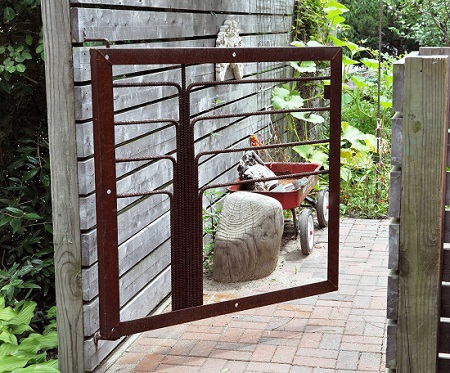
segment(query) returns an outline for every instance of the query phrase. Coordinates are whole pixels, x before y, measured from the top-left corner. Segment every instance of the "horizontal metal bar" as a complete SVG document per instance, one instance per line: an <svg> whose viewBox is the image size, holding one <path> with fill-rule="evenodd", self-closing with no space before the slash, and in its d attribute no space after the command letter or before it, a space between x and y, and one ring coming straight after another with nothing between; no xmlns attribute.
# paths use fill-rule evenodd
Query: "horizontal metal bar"
<svg viewBox="0 0 450 373"><path fill-rule="evenodd" d="M292 147L302 145L313 145L324 144L329 143L330 139L324 139L320 140L315 140L295 142L276 144L257 146L258 147L253 146L238 148L226 149L206 151L201 152L197 154L196 158L197 162L203 156L220 154L242 152L252 150L259 150L272 149Z"/></svg>
<svg viewBox="0 0 450 373"><path fill-rule="evenodd" d="M266 306L271 304L278 303L330 292L336 291L337 287L329 281L324 281L315 283L251 296L210 304L160 314L133 320L120 322L111 332L110 336L103 336L100 338L117 339L122 336L165 327L207 318L236 312L258 307Z"/></svg>
<svg viewBox="0 0 450 373"><path fill-rule="evenodd" d="M153 195L164 194L169 196L172 201L173 194L172 192L166 191L149 191L147 192L133 193L121 194L117 194L117 198L122 198L139 197Z"/></svg>
<svg viewBox="0 0 450 373"><path fill-rule="evenodd" d="M110 64L115 65L165 64L181 65L179 64L218 63L268 62L305 61L322 61L331 60L339 56L341 51L340 47L287 47L249 48L244 47L236 48L159 48L137 49L98 49L95 51L104 56Z"/></svg>

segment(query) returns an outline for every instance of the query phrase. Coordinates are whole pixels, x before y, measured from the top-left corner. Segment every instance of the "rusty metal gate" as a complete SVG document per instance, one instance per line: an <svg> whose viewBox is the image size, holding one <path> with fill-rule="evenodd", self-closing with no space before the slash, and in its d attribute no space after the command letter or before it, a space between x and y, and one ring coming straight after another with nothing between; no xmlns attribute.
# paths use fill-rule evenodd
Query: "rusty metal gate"
<svg viewBox="0 0 450 373"><path fill-rule="evenodd" d="M100 339L116 339L122 336L181 323L334 291L338 289L339 247L339 198L342 53L339 47L284 47L276 48L223 48L119 49L91 49L94 126L95 165L100 323ZM327 280L319 282L211 304L203 304L202 228L202 196L206 189L231 185L236 183L209 184L205 187L199 187L199 163L201 158L208 155L230 152L242 152L252 147L203 152L196 154L194 146L194 128L199 122L221 118L234 118L312 110L310 109L250 111L216 116L197 116L194 120L190 114L190 98L193 91L199 87L218 85L239 85L243 84L301 82L314 80L325 81L324 96L329 106L312 108L316 111L328 112L330 120L329 138L305 142L296 142L263 146L257 149L295 146L301 144L329 143L329 170L295 174L289 177L301 177L316 174L329 174L329 214ZM163 194L170 199L172 312L126 321L120 319L119 271L117 202L119 198ZM154 118L143 118L138 124L144 125L165 122L176 128L176 154L137 158L116 158L114 128L131 123L115 121L114 90L124 86L143 87L170 87L175 90L179 105L178 119ZM280 79L255 79L251 77L239 80L186 83L186 67L195 64L286 62L291 61L320 61L328 66L325 75L309 77L288 77ZM173 189L145 191L140 193L118 194L116 183L116 163L138 160L163 160L171 162L173 169ZM181 82L115 83L112 68L117 65L178 65L181 70Z"/></svg>

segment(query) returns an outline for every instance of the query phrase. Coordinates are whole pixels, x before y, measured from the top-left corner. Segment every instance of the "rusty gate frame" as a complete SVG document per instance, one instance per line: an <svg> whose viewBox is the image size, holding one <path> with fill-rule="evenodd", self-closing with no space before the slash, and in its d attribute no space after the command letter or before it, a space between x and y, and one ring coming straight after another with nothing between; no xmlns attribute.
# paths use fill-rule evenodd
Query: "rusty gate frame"
<svg viewBox="0 0 450 373"><path fill-rule="evenodd" d="M211 48L91 49L91 55L94 138L98 258L100 339L113 339L144 331L310 296L338 290L339 262L339 205L342 51L340 47L272 47L268 48ZM195 154L194 143L194 126L199 120L241 117L300 111L311 111L311 108L288 110L270 110L213 116L206 116L190 120L190 93L195 87L228 84L278 83L309 80L330 81L325 87L324 94L329 101L329 107L315 107L313 111L328 111L330 116L330 138L325 140L298 142L264 146L259 149L294 146L301 144L329 143L329 171L323 170L315 172L294 174L288 177L300 177L317 174L329 174L330 201L328 239L327 280L314 283L216 303L203 305L202 229L202 196L206 189L235 184L216 184L198 188L198 168L200 156L230 152L241 152L252 148L236 148ZM170 199L172 311L133 320L120 321L120 308L117 205L117 198L148 195L165 193ZM179 121L164 119L144 119L135 123L169 123L176 128L176 157L165 155L142 158L116 159L115 152L114 125L128 124L124 122L115 122L113 93L114 87L127 87L150 86L172 86L178 90L179 106ZM198 82L186 86L186 66L195 64L284 62L291 61L330 61L329 76L296 78L231 80L222 82ZM165 190L123 195L116 193L116 163L139 160L156 160L169 159L173 165L173 192ZM181 84L169 82L126 84L113 82L113 65L147 65L164 64L181 66L182 78Z"/></svg>

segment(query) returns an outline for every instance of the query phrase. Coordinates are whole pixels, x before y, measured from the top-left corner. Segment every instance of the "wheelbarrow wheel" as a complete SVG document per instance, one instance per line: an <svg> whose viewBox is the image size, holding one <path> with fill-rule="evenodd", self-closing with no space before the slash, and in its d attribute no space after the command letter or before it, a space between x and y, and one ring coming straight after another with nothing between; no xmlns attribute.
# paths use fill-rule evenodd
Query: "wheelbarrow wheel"
<svg viewBox="0 0 450 373"><path fill-rule="evenodd" d="M301 211L299 218L300 243L301 250L304 255L308 255L312 252L314 244L314 222L312 213L310 209L305 209Z"/></svg>
<svg viewBox="0 0 450 373"><path fill-rule="evenodd" d="M327 188L323 188L325 189L320 190L318 194L316 207L318 224L322 228L326 227L328 226L329 214L329 189Z"/></svg>

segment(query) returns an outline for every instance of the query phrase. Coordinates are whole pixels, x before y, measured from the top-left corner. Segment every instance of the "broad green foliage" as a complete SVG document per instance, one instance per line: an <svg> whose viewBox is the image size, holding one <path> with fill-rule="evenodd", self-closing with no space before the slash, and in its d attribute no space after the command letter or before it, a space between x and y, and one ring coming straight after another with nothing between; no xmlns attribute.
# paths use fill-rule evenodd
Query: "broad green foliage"
<svg viewBox="0 0 450 373"><path fill-rule="evenodd" d="M55 317L55 307L51 308L47 313L46 317L48 325L41 334L34 331L31 325L32 320L35 313L36 303L31 301L20 301L14 307L6 306L4 297L0 296L0 373L25 373L29 372L52 373L57 373L58 369L57 360L53 359L49 352L53 354L57 346L57 337Z"/></svg>
<svg viewBox="0 0 450 373"><path fill-rule="evenodd" d="M387 168L382 161L387 157L386 151L388 147L391 111L392 82L392 64L396 59L383 54L380 67L379 52L350 41L344 38L350 27L345 23L344 16L350 9L335 0L323 1L323 18L329 22L321 30L328 30L328 34L323 33L309 42L296 41L291 44L298 47L307 46L333 45L342 47L344 52L343 60L342 117L341 167L342 211L347 214L355 214L362 217L378 217L387 215ZM299 141L308 139L308 123L323 124L326 132L327 122L323 116L312 112L304 112L290 113L286 116L288 128ZM304 107L307 100L299 95L296 84L286 85L274 88L272 92L272 104L275 109L292 109ZM323 144L295 146L293 149L302 160L319 163L328 169L328 146ZM296 77L306 74L315 74L321 67L311 62L303 61L301 62L291 62ZM304 129L300 137L298 127L303 125ZM380 97L378 97L378 84L380 80Z"/></svg>

